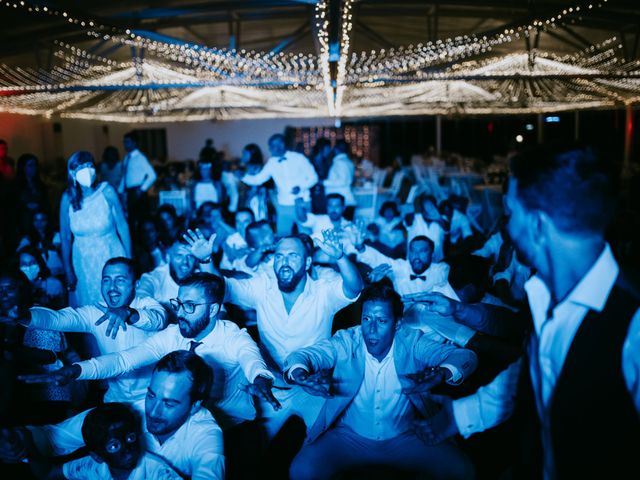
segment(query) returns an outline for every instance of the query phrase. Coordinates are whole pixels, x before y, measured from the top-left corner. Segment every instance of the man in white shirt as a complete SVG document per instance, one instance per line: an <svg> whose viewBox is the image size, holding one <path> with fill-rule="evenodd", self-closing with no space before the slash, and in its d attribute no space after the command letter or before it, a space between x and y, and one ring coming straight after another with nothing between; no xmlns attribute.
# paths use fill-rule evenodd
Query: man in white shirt
<svg viewBox="0 0 640 480"><path fill-rule="evenodd" d="M154 298L164 306L167 310L171 311L170 299L176 298L179 287L179 282L193 273L200 269L211 274L212 270L210 258L205 262L201 262L194 254L194 245L190 238L183 236L178 238L168 250L169 263L158 266L153 270L142 275L136 286L136 291L139 295ZM199 242L196 248L203 243ZM192 235L188 231L186 235ZM192 232L195 238L196 232Z"/></svg>
<svg viewBox="0 0 640 480"><path fill-rule="evenodd" d="M411 224L406 224L408 239L409 241L418 236L427 236L434 244L433 258L435 262L441 262L444 258L445 228L443 218L437 207L436 199L431 195L422 195L420 199L420 211L415 213Z"/></svg>
<svg viewBox="0 0 640 480"><path fill-rule="evenodd" d="M119 192L126 195L127 201L127 208L130 226L147 212L146 193L156 180L157 174L147 158L138 148L138 144L137 134L132 131L124 135L123 140L124 149L127 152L123 160L123 175Z"/></svg>
<svg viewBox="0 0 640 480"><path fill-rule="evenodd" d="M143 428L146 448L169 465L183 477L195 480L223 480L225 476L225 462L222 432L210 412L203 406L211 389L213 372L198 355L182 350L172 352L161 358L154 368L145 396L129 405L145 418ZM90 411L86 411L57 425L29 426L27 430L20 428L21 436L14 435L12 444L0 449L0 458L7 461L19 461L31 452L23 440L31 434L31 446L44 456L67 455L83 446L82 425L85 418Z"/></svg>
<svg viewBox="0 0 640 480"><path fill-rule="evenodd" d="M409 244L407 259L393 259L384 255L374 248L363 244L356 245L357 256L358 260L370 266L374 269L369 276L372 281L377 281L388 275L392 278L395 290L403 296L415 295L425 292L439 292L451 298L458 300L456 293L448 283L449 266L443 262L436 263L432 262L434 245L430 239L424 236L419 236L412 239Z"/></svg>
<svg viewBox="0 0 640 480"><path fill-rule="evenodd" d="M224 281L219 277L206 273L196 273L182 280L177 297L171 302L177 316L178 325L173 325L138 345L114 354L105 355L76 363L48 374L29 376L30 381L53 381L64 383L73 379L88 380L111 378L136 370L138 376L144 379L144 373L139 369L152 365L169 352L177 350L190 350L201 356L214 371L214 382L211 389L209 407L224 429L255 418L255 409L250 395L261 397L274 408L280 408L271 392L274 376L268 369L260 354L258 347L246 331L230 321L218 319L218 315L224 295ZM119 398L118 401L134 401L140 397Z"/></svg>
<svg viewBox="0 0 640 480"><path fill-rule="evenodd" d="M305 205L300 199L296 199L296 215L300 226L310 231L310 235L314 240L323 238L322 232L326 230L334 230L340 233L346 238L346 234L345 230L352 226L352 223L343 217L345 209L345 199L341 194L333 193L325 196L326 208L327 214L315 214L307 212Z"/></svg>
<svg viewBox="0 0 640 480"><path fill-rule="evenodd" d="M355 174L355 166L348 153L349 145L343 140L338 140L334 147L334 155L327 177L323 182L326 194L339 194L344 198L344 202L347 208L355 209L356 203L351 186L352 186Z"/></svg>
<svg viewBox="0 0 640 480"><path fill-rule="evenodd" d="M622 478L637 467L635 458L640 447L640 305L638 296L622 274L604 235L615 205L615 184L610 174L610 165L588 148L555 149L540 147L514 158L505 205L509 219L507 230L515 245L519 258L538 272L525 285L533 322L526 354L475 394L452 402L443 398L444 407L438 415L423 425L426 434L435 441L458 432L466 436L488 429L509 417L515 408L519 431L525 435L519 472L546 478Z"/></svg>
<svg viewBox="0 0 640 480"><path fill-rule="evenodd" d="M338 331L333 337L292 353L285 362L285 375L308 392L326 399L321 412L310 430L305 445L291 464L290 474L292 479L328 479L342 471L366 465L389 466L428 474L429 478L452 478L467 479L473 477L473 467L462 451L451 441L429 447L413 431L414 421L431 415L434 404L429 399L431 388L444 382L456 386L475 370L476 358L471 351L442 343L417 330L400 327L403 308L399 295L388 285L373 285L362 292L362 313L360 326Z"/></svg>
<svg viewBox="0 0 640 480"><path fill-rule="evenodd" d="M255 309L262 348L274 371L281 372L286 357L294 351L330 337L333 317L336 312L356 300L362 288L362 280L356 267L345 255L336 234L328 235L326 240L318 243L319 247L336 262L339 274L315 279L308 274L312 259L303 242L295 236L282 238L276 245L273 268L275 275L257 275L252 278L240 280L229 278L226 282L228 301L243 307ZM283 406L280 412L269 412L268 433L275 434L290 415L299 414L308 425L313 422L317 404L311 399L305 401L299 389L277 391L276 396Z"/></svg>
<svg viewBox="0 0 640 480"><path fill-rule="evenodd" d="M305 156L296 152L286 150L285 139L282 134L275 134L269 140L269 148L272 156L258 173L245 175L242 180L246 185L258 186L273 178L277 188L277 235L287 235L291 233L291 229L295 221L295 200L298 196L306 202L310 201L309 189L318 182L318 177L312 165Z"/></svg>
<svg viewBox="0 0 640 480"><path fill-rule="evenodd" d="M27 314L23 321L31 328L46 329L67 332L79 332L91 334L95 339L99 352L103 355L121 351L140 344L167 326L167 314L163 307L151 297L135 296L133 264L131 260L123 257L117 257L107 261L103 269L101 287L104 301L97 304L84 306L77 308L66 308L56 311L41 307L33 307ZM111 379L104 399L108 402L119 401L130 396L142 396L147 388L150 369L146 373L138 372Z"/></svg>

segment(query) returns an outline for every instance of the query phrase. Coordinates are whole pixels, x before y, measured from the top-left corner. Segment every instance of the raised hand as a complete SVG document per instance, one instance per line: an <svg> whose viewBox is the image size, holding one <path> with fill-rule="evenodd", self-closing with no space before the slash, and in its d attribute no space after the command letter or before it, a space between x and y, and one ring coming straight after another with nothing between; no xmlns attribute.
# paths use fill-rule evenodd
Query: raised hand
<svg viewBox="0 0 640 480"><path fill-rule="evenodd" d="M381 280L392 272L392 267L388 264L381 264L376 267L369 272L368 277L370 282L375 283Z"/></svg>
<svg viewBox="0 0 640 480"><path fill-rule="evenodd" d="M41 383L51 383L60 386L65 385L78 378L81 373L81 366L74 364L69 366L65 366L55 371L42 374L24 375L18 376L18 379L28 384Z"/></svg>
<svg viewBox="0 0 640 480"><path fill-rule="evenodd" d="M344 253L344 248L341 241L341 237L340 233L334 229L328 229L322 231L323 236L323 240L317 240L317 244L320 249L326 254L334 260L338 260L343 257Z"/></svg>
<svg viewBox="0 0 640 480"><path fill-rule="evenodd" d="M209 260L214 250L214 243L216 238L216 234L214 234L207 240L200 229L196 228L195 231L190 229L183 236L184 240L188 243L190 249L190 253L200 261L205 262Z"/></svg>
<svg viewBox="0 0 640 480"><path fill-rule="evenodd" d="M127 322L131 314L131 312L128 307L120 307L122 308L107 309L103 316L94 323L97 327L106 321L110 322L105 333L107 337L111 336L112 340L116 338L119 328L126 332L127 328Z"/></svg>
<svg viewBox="0 0 640 480"><path fill-rule="evenodd" d="M290 376L294 383L301 386L305 391L311 395L326 398L331 398L334 396L331 392L331 375L327 372L318 372L311 374L301 368L297 368L291 372Z"/></svg>
<svg viewBox="0 0 640 480"><path fill-rule="evenodd" d="M424 292L422 293L412 294L403 296L402 299L404 303L420 303L424 304L428 312L435 313L444 316L451 316L458 312L461 303L453 300L438 292Z"/></svg>
<svg viewBox="0 0 640 480"><path fill-rule="evenodd" d="M349 237L353 245L357 248L361 248L368 235L366 222L360 218L350 226L346 230Z"/></svg>
<svg viewBox="0 0 640 480"><path fill-rule="evenodd" d="M410 385L402 388L404 394L409 395L419 393L425 393L431 391L432 388L442 383L445 379L448 370L441 367L432 367L417 373L401 375L401 378L404 379Z"/></svg>
<svg viewBox="0 0 640 480"><path fill-rule="evenodd" d="M274 397L272 390L274 381L269 378L258 376L252 384L241 385L240 389L248 393L253 396L260 398L270 404L276 411L281 409L282 407L279 401Z"/></svg>
<svg viewBox="0 0 640 480"><path fill-rule="evenodd" d="M432 394L430 398L440 404L440 408L434 415L427 419L421 419L413 421L412 429L416 436L422 440L426 445L435 445L459 433L459 431L454 417L452 401L449 397Z"/></svg>

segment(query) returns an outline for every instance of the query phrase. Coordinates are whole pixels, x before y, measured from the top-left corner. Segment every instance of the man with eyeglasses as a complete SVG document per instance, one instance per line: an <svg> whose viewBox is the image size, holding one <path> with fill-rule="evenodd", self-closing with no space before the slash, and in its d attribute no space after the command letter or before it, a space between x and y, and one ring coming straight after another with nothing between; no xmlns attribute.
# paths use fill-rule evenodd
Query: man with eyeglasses
<svg viewBox="0 0 640 480"><path fill-rule="evenodd" d="M98 350L102 355L120 351L140 344L167 325L167 315L165 310L154 298L137 296L134 287L134 274L132 260L122 257L108 259L103 268L101 286L103 301L92 305L87 305L77 308L66 308L57 311L42 307L34 307L25 312L8 312L30 328L53 330L65 332L80 332L90 334L95 338ZM146 391L150 369L144 375L139 372L111 378L104 400L108 402L118 401L133 396L142 396ZM116 336L117 329L123 329L120 334Z"/></svg>
<svg viewBox="0 0 640 480"><path fill-rule="evenodd" d="M206 273L194 273L182 281L176 298L171 301L176 313L178 325L172 325L136 346L120 352L105 355L64 367L54 372L23 377L26 382L52 382L65 383L74 379L93 380L117 377L135 371L140 378L145 376L138 369L151 365L168 353L177 350L187 350L197 353L214 369L214 381L208 406L224 429L255 418L256 414L251 396L255 395L277 409L280 405L271 392L274 376L268 369L257 346L246 331L230 321L219 319L218 315L224 295L225 287L222 278ZM129 395L118 400L135 401L138 397Z"/></svg>
<svg viewBox="0 0 640 480"><path fill-rule="evenodd" d="M223 480L225 476L225 462L222 433L211 413L202 405L208 398L213 380L213 372L203 359L191 352L182 350L173 352L161 358L154 368L145 397L127 405L144 418L141 431L146 451L157 460L149 467L143 464L148 453L143 456L128 479L164 479L168 467L163 466L159 474L156 468L158 461L165 461L182 478L194 480ZM86 445L91 451L102 450L102 457L132 448L138 440L133 438L131 422L120 422L116 432L109 428L108 439L101 435L92 416L116 404L119 411L126 407L120 403L110 403L82 413L56 425L20 427L0 431L0 461L8 463L28 461L38 478L44 478L47 458L56 455L67 455ZM85 457L61 466L66 478L112 478L96 474L94 462Z"/></svg>

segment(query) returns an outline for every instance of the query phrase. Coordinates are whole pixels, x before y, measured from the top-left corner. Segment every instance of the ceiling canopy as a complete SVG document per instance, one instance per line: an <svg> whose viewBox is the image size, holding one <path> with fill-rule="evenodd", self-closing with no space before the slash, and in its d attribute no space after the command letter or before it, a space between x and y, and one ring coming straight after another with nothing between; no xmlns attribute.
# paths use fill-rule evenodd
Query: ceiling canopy
<svg viewBox="0 0 640 480"><path fill-rule="evenodd" d="M95 1L1 2L0 27L5 31L0 69L0 111L51 116L129 122L319 116L351 117L400 115L523 113L614 107L636 103L640 94L640 64L637 59L640 31L640 16L633 1L453 1L446 2L361 0L279 1L201 1L187 5L179 1L135 2Z"/></svg>

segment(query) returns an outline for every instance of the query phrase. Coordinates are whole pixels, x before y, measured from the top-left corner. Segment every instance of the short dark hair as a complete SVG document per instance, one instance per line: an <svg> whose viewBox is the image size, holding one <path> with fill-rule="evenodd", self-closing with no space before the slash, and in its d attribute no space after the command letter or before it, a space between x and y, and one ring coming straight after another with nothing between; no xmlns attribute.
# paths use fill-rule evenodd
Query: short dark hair
<svg viewBox="0 0 640 480"><path fill-rule="evenodd" d="M345 197L342 195L338 193L332 193L330 194L329 194L325 197L327 205L330 199L336 199L340 200L343 205L345 204Z"/></svg>
<svg viewBox="0 0 640 480"><path fill-rule="evenodd" d="M394 289L394 288L384 283L378 282L367 287L362 291L360 299L362 305L369 301L387 302L391 304L394 317L396 321L403 317L404 306L400 296Z"/></svg>
<svg viewBox="0 0 640 480"><path fill-rule="evenodd" d="M202 288L206 299L211 302L219 304L223 303L225 292L225 284L222 278L213 274L205 272L197 272L189 275L179 282L180 287Z"/></svg>
<svg viewBox="0 0 640 480"><path fill-rule="evenodd" d="M121 257L115 257L108 259L105 263L103 267L102 272L109 266L114 265L125 265L128 269L131 274L134 275L135 269L133 260L125 257L119 256Z"/></svg>
<svg viewBox="0 0 640 480"><path fill-rule="evenodd" d="M204 401L208 399L213 383L214 374L212 368L200 357L195 353L185 350L177 350L166 355L159 360L154 368L153 372L163 372L176 373L189 372L192 382L192 386L190 392L190 397L192 404L198 401Z"/></svg>
<svg viewBox="0 0 640 480"><path fill-rule="evenodd" d="M517 182L517 195L527 209L539 210L545 212L560 230L572 232L587 232L603 234L611 219L616 204L617 178L612 163L607 161L592 148L579 145L540 146L526 150L512 159L511 168L513 177Z"/></svg>
<svg viewBox="0 0 640 480"><path fill-rule="evenodd" d="M261 149L255 143L251 143L246 145L243 149L250 153L250 157L248 163L254 165L263 165L263 155Z"/></svg>
<svg viewBox="0 0 640 480"><path fill-rule="evenodd" d="M393 211L395 216L399 215L399 210L397 205L396 202L392 201L385 201L381 206L379 212L380 215L383 215L384 211L388 209L394 210Z"/></svg>
<svg viewBox="0 0 640 480"><path fill-rule="evenodd" d="M415 237L409 242L409 245L416 242L420 241L425 242L429 245L432 252L433 252L435 248L435 244L434 243L431 239L426 236L422 235L419 235Z"/></svg>
<svg viewBox="0 0 640 480"><path fill-rule="evenodd" d="M134 142L134 143L138 144L139 138L137 132L133 131L129 131L123 135L123 138L127 138Z"/></svg>
<svg viewBox="0 0 640 480"><path fill-rule="evenodd" d="M204 201L198 208L196 213L197 217L202 217L204 209L208 207L212 210L222 210L222 206L218 203L210 201Z"/></svg>
<svg viewBox="0 0 640 480"><path fill-rule="evenodd" d="M108 437L110 427L115 424L123 422L131 423L136 426L136 433L140 434L141 430L141 421L139 416L123 403L115 402L100 405L91 410L84 419L81 430L83 439L88 449L92 452L104 451Z"/></svg>
<svg viewBox="0 0 640 480"><path fill-rule="evenodd" d="M268 144L270 144L274 141L276 140L280 140L284 143L286 143L284 135L280 133L276 133L269 137L268 142Z"/></svg>
<svg viewBox="0 0 640 480"><path fill-rule="evenodd" d="M247 244L252 248L255 244L252 237L249 232L259 229L264 226L270 226L269 222L265 220L257 220L259 221L254 221L249 224L246 229L246 233L245 233Z"/></svg>
<svg viewBox="0 0 640 480"><path fill-rule="evenodd" d="M337 154L347 153L348 155L350 152L350 144L343 139L341 139L336 141L334 148L334 153Z"/></svg>

